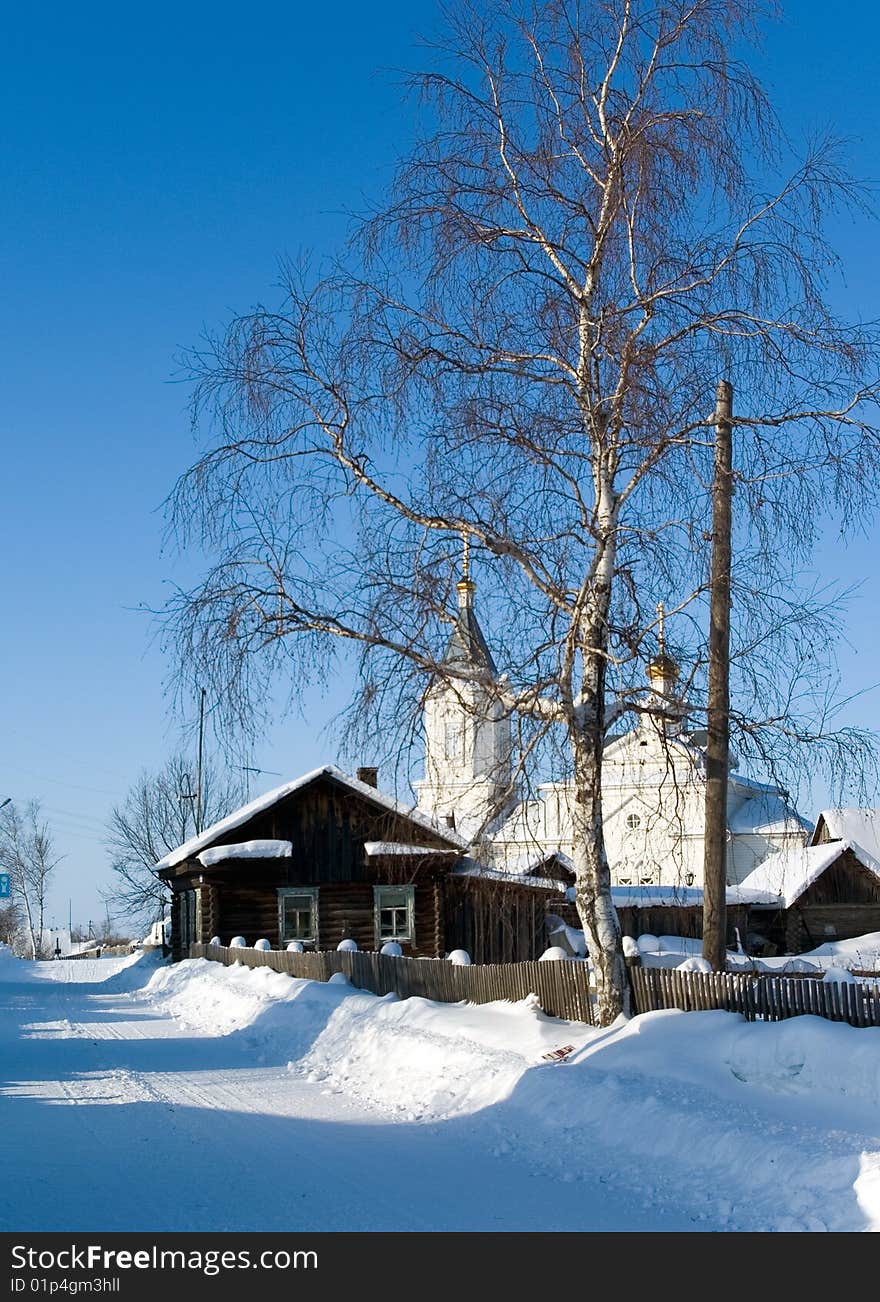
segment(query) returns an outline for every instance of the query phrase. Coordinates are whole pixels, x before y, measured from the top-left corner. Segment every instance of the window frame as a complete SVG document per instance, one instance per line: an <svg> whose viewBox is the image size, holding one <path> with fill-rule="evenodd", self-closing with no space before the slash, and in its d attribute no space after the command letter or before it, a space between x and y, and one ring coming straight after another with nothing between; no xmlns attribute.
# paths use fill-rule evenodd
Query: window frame
<svg viewBox="0 0 880 1302"><path fill-rule="evenodd" d="M189 886L181 893L179 911L181 939L182 945L187 951L192 943L203 943L202 926L202 893L200 887Z"/></svg>
<svg viewBox="0 0 880 1302"><path fill-rule="evenodd" d="M415 947L415 889L414 885L385 883L373 887L374 921L374 938L378 949L384 944L393 941ZM407 935L382 935L381 922L381 914L383 910L382 897L383 892L403 893L406 897L407 923ZM400 905L386 906L400 909Z"/></svg>
<svg viewBox="0 0 880 1302"><path fill-rule="evenodd" d="M313 947L317 950L319 933L319 888L315 886L290 886L277 889L278 904L278 925L279 943L283 946L294 941ZM285 934L285 914L284 901L288 898L295 896L309 897L311 904L311 914L313 935L307 938Z"/></svg>
<svg viewBox="0 0 880 1302"><path fill-rule="evenodd" d="M463 763L466 751L466 743L465 722L460 718L444 718L443 749L444 761L451 763Z"/></svg>

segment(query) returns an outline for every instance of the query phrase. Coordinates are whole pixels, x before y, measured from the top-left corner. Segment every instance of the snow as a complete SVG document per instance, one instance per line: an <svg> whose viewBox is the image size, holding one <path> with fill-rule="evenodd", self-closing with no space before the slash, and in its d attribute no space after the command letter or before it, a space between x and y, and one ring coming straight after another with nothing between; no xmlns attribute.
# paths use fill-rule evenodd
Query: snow
<svg viewBox="0 0 880 1302"><path fill-rule="evenodd" d="M400 945L394 941L389 941L382 945L380 952L383 955L391 957L401 957L403 952Z"/></svg>
<svg viewBox="0 0 880 1302"><path fill-rule="evenodd" d="M225 844L204 850L195 856L198 862L207 867L230 860L286 858L292 856L292 842L284 840L257 839L235 844Z"/></svg>
<svg viewBox="0 0 880 1302"><path fill-rule="evenodd" d="M739 888L740 892L757 893L766 897L766 901L756 901L756 907L790 908L809 886L847 849L851 849L862 864L880 878L880 863L853 841L834 841L825 844L788 849L770 856L755 868L744 880Z"/></svg>
<svg viewBox="0 0 880 1302"><path fill-rule="evenodd" d="M389 842L367 841L364 846L367 857L389 856L457 855L460 851L420 845Z"/></svg>
<svg viewBox="0 0 880 1302"><path fill-rule="evenodd" d="M846 808L840 807L822 810L817 821L817 830L820 822L824 821L829 837L833 840L852 842L862 847L868 855L876 861L880 862L880 809L864 808Z"/></svg>
<svg viewBox="0 0 880 1302"><path fill-rule="evenodd" d="M543 851L536 855L527 854L509 857L505 860L504 872L514 875L531 875L536 874L536 870L554 863L567 872L574 874L575 868L573 860L562 851Z"/></svg>
<svg viewBox="0 0 880 1302"><path fill-rule="evenodd" d="M271 951L272 947L270 941L266 938L260 938L255 943L253 948L256 950L265 951Z"/></svg>
<svg viewBox="0 0 880 1302"><path fill-rule="evenodd" d="M289 952L300 953L304 952L304 947L302 942L296 941L291 941L286 946L286 950Z"/></svg>
<svg viewBox="0 0 880 1302"><path fill-rule="evenodd" d="M465 856L454 868L453 872L456 876L481 878L486 880L514 882L518 885L534 887L559 893L565 893L570 889L565 882L533 875L520 871L508 871L504 869L488 867Z"/></svg>
<svg viewBox="0 0 880 1302"><path fill-rule="evenodd" d="M800 835L802 839L812 831L812 826L789 805L781 790L765 790L747 799L728 815L728 829L735 834L759 834L763 836L784 835Z"/></svg>
<svg viewBox="0 0 880 1302"><path fill-rule="evenodd" d="M857 984L857 979L850 971L836 966L831 966L826 969L822 978L823 982L831 982L841 984Z"/></svg>
<svg viewBox="0 0 880 1302"><path fill-rule="evenodd" d="M471 965L471 959L469 953L463 949L453 949L447 956L448 961L455 965L467 966Z"/></svg>
<svg viewBox="0 0 880 1302"><path fill-rule="evenodd" d="M219 838L247 822L256 815L266 811L283 799L323 777L328 777L385 809L406 818L444 840L450 847L462 850L467 849L467 842L448 827L441 828L414 807L406 805L345 773L334 765L326 765L311 771L298 778L277 787L256 798L181 845L158 861L155 866L155 872L172 867L197 855Z"/></svg>
<svg viewBox="0 0 880 1302"><path fill-rule="evenodd" d="M699 955L691 955L677 965L677 970L692 973L711 973L713 969L711 962Z"/></svg>
<svg viewBox="0 0 880 1302"><path fill-rule="evenodd" d="M586 957L586 943L584 933L582 929L572 927L561 922L548 933L551 940L563 938L565 943L561 945L562 949L567 946L569 952L580 957Z"/></svg>
<svg viewBox="0 0 880 1302"><path fill-rule="evenodd" d="M229 942L229 948L247 948L247 942L245 937L238 935L231 938Z"/></svg>
<svg viewBox="0 0 880 1302"><path fill-rule="evenodd" d="M4 1064L4 1143L0 1148L0 1229L26 1232L382 1231L859 1231L880 1230L880 1028L858 1029L812 1017L750 1025L732 1013L655 1012L601 1031L543 1015L534 999L477 1006L373 996L340 983L300 981L272 971L196 960L170 965L153 953L118 959L30 964L0 953L0 1049ZM205 1152L235 1173L235 1180L204 1186ZM82 1171L91 1169L96 1151L102 1154L102 1177L82 1196ZM574 1045L565 1062L546 1061L545 1054Z"/></svg>
<svg viewBox="0 0 880 1302"><path fill-rule="evenodd" d="M554 961L567 960L571 957L566 950L558 946L550 946L539 957L539 961Z"/></svg>
<svg viewBox="0 0 880 1302"><path fill-rule="evenodd" d="M802 957L839 960L838 965L870 971L875 970L880 971L880 932L873 932L849 939L827 942L804 954Z"/></svg>
<svg viewBox="0 0 880 1302"><path fill-rule="evenodd" d="M358 950L357 942L352 939L348 938L340 941L336 948L338 952L354 952Z"/></svg>
<svg viewBox="0 0 880 1302"><path fill-rule="evenodd" d="M804 954L794 956L760 957L747 955L740 951L728 950L726 962L728 970L819 973L832 966L869 972L880 971L880 932L842 941L830 942ZM623 936L624 955L628 958L640 957L643 967L679 968L687 959L702 956L702 940L698 938L644 933L635 938ZM586 957L584 931L566 927L553 931L555 937L564 929L572 953Z"/></svg>
<svg viewBox="0 0 880 1302"><path fill-rule="evenodd" d="M667 907L703 908L703 891L701 887L669 884L661 885L645 885L634 886L612 886L611 895L615 909ZM744 883L738 886L727 886L726 901L728 905L772 903L778 905L778 896L760 889L747 889ZM576 887L570 886L565 889L566 898L573 903L576 899Z"/></svg>

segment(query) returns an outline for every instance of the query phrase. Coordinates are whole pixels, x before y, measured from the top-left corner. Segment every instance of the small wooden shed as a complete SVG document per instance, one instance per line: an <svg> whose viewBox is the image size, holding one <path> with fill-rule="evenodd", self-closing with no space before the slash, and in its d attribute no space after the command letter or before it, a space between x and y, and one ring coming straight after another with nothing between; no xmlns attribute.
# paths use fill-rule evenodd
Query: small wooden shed
<svg viewBox="0 0 880 1302"><path fill-rule="evenodd" d="M441 828L421 812L407 808L369 783L329 765L284 785L246 805L165 856L155 869L172 891L172 957L186 957L190 944L218 937L224 945L239 934L250 944L263 937L276 949L295 941L306 949L334 950L343 939L353 940L361 950L374 950L393 940L410 956L441 957L454 948L465 948L475 962L518 961L537 958L545 946L544 883L513 880L486 873L464 857L468 844L450 827Z"/></svg>
<svg viewBox="0 0 880 1302"><path fill-rule="evenodd" d="M750 906L750 929L778 952L797 954L829 942L856 937L880 930L880 863L859 844L848 840L825 840L809 846L782 852L768 858L745 879L741 889L762 892L764 900Z"/></svg>

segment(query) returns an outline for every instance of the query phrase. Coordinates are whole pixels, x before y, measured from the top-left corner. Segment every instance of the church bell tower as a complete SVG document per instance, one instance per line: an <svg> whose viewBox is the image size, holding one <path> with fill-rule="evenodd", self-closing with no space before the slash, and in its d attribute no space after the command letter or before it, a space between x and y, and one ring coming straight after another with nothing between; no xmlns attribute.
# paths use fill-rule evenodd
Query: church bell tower
<svg viewBox="0 0 880 1302"><path fill-rule="evenodd" d="M469 841L482 830L490 830L510 809L512 735L510 717L480 678L497 678L497 670L474 610L475 585L470 576L468 546L465 538L462 578L457 585L458 607L454 626L440 664L458 672L447 677L440 670L426 693L424 706L425 776L414 784L420 810L439 821L446 821Z"/></svg>

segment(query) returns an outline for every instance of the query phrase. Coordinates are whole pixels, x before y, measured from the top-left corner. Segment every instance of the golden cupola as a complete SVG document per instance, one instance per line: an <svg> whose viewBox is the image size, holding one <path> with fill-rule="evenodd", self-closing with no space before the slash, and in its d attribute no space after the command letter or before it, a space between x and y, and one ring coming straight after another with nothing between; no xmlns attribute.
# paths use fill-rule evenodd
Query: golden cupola
<svg viewBox="0 0 880 1302"><path fill-rule="evenodd" d="M658 622L658 652L649 662L646 669L648 679L654 692L662 696L668 696L672 694L675 685L680 675L680 665L666 652L665 635L665 607L661 601L657 606Z"/></svg>

